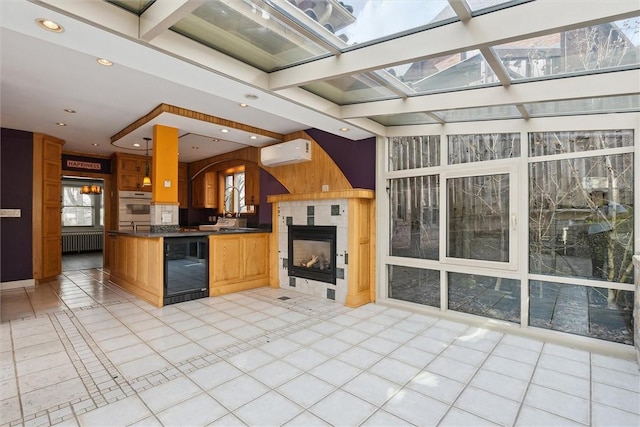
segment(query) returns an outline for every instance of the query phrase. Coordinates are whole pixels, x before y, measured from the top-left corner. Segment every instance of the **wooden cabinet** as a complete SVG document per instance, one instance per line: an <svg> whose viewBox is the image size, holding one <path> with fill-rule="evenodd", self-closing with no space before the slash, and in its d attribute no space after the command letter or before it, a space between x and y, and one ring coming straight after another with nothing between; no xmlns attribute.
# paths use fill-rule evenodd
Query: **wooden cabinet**
<svg viewBox="0 0 640 427"><path fill-rule="evenodd" d="M192 180L192 208L215 208L218 206L217 195L217 173L213 171L208 172L204 172L200 174Z"/></svg>
<svg viewBox="0 0 640 427"><path fill-rule="evenodd" d="M151 158L149 157L120 153L115 153L112 160L115 166L116 188L119 190L142 191L151 191L151 186L145 187L142 186L142 182L146 172L148 162L150 169L151 165Z"/></svg>
<svg viewBox="0 0 640 427"><path fill-rule="evenodd" d="M33 247L33 277L38 280L51 278L61 274L61 259L62 255L61 238L61 212L62 206L61 193L62 162L61 158L63 141L46 135L35 133L33 143L34 150L33 155L34 168L33 195L34 200L32 241Z"/></svg>
<svg viewBox="0 0 640 427"><path fill-rule="evenodd" d="M179 163L178 168L178 198L179 208L188 208L188 169L187 164L183 163Z"/></svg>
<svg viewBox="0 0 640 427"><path fill-rule="evenodd" d="M246 233L248 234L214 235L209 237L209 246L210 296L216 296L269 285L269 249L270 233Z"/></svg>
<svg viewBox="0 0 640 427"><path fill-rule="evenodd" d="M257 165L253 164L246 164L245 167L245 200L246 205L250 206L254 206L259 205L260 201L260 169Z"/></svg>

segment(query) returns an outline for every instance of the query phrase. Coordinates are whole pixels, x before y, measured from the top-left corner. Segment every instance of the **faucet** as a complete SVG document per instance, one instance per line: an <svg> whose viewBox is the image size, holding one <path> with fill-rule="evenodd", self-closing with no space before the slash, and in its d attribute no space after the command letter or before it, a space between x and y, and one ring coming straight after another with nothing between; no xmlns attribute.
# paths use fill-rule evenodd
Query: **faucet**
<svg viewBox="0 0 640 427"><path fill-rule="evenodd" d="M134 221L131 221L130 225L131 225L134 232L136 232L136 225Z"/></svg>

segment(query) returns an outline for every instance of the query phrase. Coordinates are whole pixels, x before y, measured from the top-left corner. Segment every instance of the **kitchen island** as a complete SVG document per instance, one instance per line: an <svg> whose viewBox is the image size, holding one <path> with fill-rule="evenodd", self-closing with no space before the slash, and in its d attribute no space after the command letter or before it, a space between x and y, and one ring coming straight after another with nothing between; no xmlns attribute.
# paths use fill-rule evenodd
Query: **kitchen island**
<svg viewBox="0 0 640 427"><path fill-rule="evenodd" d="M158 307L165 305L165 239L196 237L205 237L208 244L207 256L208 270L208 296L216 296L269 285L269 248L270 230L255 228L230 228L217 231L201 231L151 232L109 231L107 244L105 248L109 253L110 280L129 292Z"/></svg>

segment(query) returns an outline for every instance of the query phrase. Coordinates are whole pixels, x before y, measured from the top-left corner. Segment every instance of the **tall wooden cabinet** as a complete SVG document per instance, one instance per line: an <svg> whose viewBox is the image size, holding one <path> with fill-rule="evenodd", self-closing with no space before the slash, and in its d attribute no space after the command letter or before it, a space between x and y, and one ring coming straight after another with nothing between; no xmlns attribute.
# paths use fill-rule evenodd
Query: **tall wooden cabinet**
<svg viewBox="0 0 640 427"><path fill-rule="evenodd" d="M151 159L150 157L121 153L115 153L112 157L112 169L114 169L116 182L115 187L118 190L141 191L151 191L151 187L143 187L142 182L146 172L147 162L151 169Z"/></svg>
<svg viewBox="0 0 640 427"><path fill-rule="evenodd" d="M245 204L251 206L255 206L260 204L260 169L258 165L254 164L245 164Z"/></svg>
<svg viewBox="0 0 640 427"><path fill-rule="evenodd" d="M61 214L62 204L61 197L62 162L61 158L64 141L46 135L35 133L33 143L33 162L34 168L33 197L33 277L37 280L52 278L61 273L61 259L62 255L61 236Z"/></svg>

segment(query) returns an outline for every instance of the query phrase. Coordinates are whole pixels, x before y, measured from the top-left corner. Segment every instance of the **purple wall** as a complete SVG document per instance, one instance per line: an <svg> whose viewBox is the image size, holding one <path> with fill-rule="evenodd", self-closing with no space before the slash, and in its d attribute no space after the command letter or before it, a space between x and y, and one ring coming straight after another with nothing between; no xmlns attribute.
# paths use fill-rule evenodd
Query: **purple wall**
<svg viewBox="0 0 640 427"><path fill-rule="evenodd" d="M2 128L0 138L0 206L4 209L21 209L21 218L1 218L0 223L0 282L4 282L29 279L33 278L32 247L33 159L33 133Z"/></svg>
<svg viewBox="0 0 640 427"><path fill-rule="evenodd" d="M324 149L342 171L353 188L359 188L375 190L376 140L374 137L358 141L354 141L319 130L315 129L310 129L305 132L316 140L320 146Z"/></svg>
<svg viewBox="0 0 640 427"><path fill-rule="evenodd" d="M305 130L327 153L334 161L354 188L370 189L375 190L375 155L376 143L374 137L363 140L354 141L315 129ZM261 169L260 178L260 189L261 197L258 215L260 225L270 225L272 221L272 205L266 202L267 195L282 194L289 193L283 185L267 172Z"/></svg>

